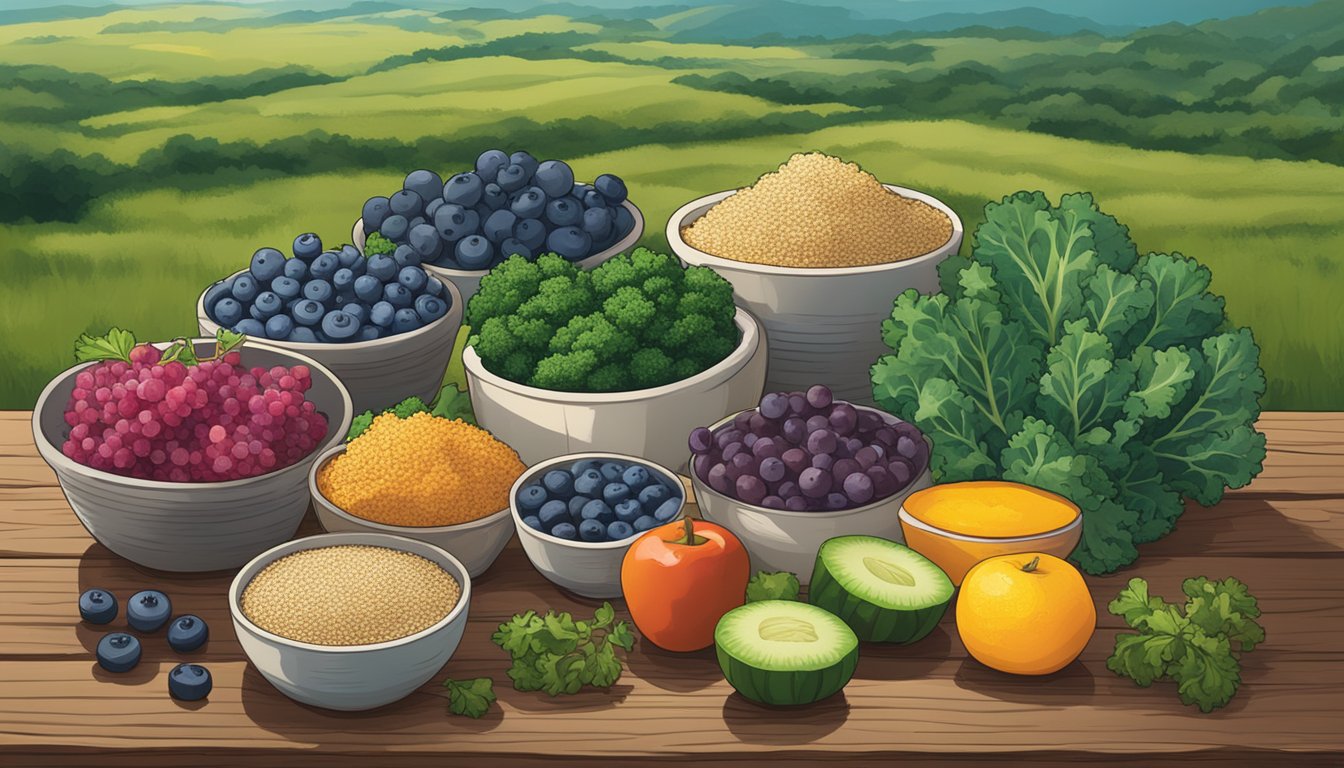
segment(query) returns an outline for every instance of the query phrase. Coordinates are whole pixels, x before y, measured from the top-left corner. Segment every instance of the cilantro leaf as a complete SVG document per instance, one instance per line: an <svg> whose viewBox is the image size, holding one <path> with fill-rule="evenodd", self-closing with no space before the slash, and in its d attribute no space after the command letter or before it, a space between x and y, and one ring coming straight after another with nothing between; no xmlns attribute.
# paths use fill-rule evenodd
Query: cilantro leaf
<svg viewBox="0 0 1344 768"><path fill-rule="evenodd" d="M613 650L613 643L605 643L599 648L590 644L583 648L583 664L581 680L584 685L590 685L600 688L608 688L618 680L621 674L621 665Z"/></svg>
<svg viewBox="0 0 1344 768"><path fill-rule="evenodd" d="M507 622L500 624L497 631L492 635L492 641L516 658L531 651L531 644L532 636L544 625L542 620L533 610L526 613L514 616Z"/></svg>
<svg viewBox="0 0 1344 768"><path fill-rule="evenodd" d="M113 327L105 336L96 337L86 333L80 336L74 346L75 359L77 363L92 362L107 360L119 360L130 363L130 353L135 345L135 337L130 331Z"/></svg>
<svg viewBox="0 0 1344 768"><path fill-rule="evenodd" d="M542 617L532 610L523 613L500 625L491 640L510 655L512 662L506 673L519 691L543 691L552 696L575 694L585 686L608 688L621 676L621 663L615 653L617 647L628 651L633 648L634 638L626 621L617 621L614 607L607 601L595 611L593 620L576 620L570 613L550 611Z"/></svg>
<svg viewBox="0 0 1344 768"><path fill-rule="evenodd" d="M635 642L634 637L630 630L630 625L624 621L620 621L613 626L607 635L607 640L611 643L627 651L632 650Z"/></svg>
<svg viewBox="0 0 1344 768"><path fill-rule="evenodd" d="M1228 640L1225 636L1210 637L1197 629L1185 637L1185 654L1169 667L1169 674L1176 683L1182 703L1188 705L1195 704L1205 713L1226 705L1235 693L1240 683L1240 665L1231 652Z"/></svg>
<svg viewBox="0 0 1344 768"><path fill-rule="evenodd" d="M601 629L610 626L615 619L615 611L613 606L608 602L604 602L595 612L592 624L593 628Z"/></svg>
<svg viewBox="0 0 1344 768"><path fill-rule="evenodd" d="M772 572L759 571L753 576L748 583L746 590L746 603L764 600L796 600L800 591L800 583L796 575L788 571Z"/></svg>
<svg viewBox="0 0 1344 768"><path fill-rule="evenodd" d="M506 670L506 674L513 682L516 690L525 692L541 690L545 684L545 676L540 668L541 656L530 652L518 657L515 657L510 667Z"/></svg>
<svg viewBox="0 0 1344 768"><path fill-rule="evenodd" d="M444 686L449 689L450 700L449 705L450 712L476 719L482 717L496 700L496 696L493 690L493 679L487 677L461 681L451 679L445 680Z"/></svg>

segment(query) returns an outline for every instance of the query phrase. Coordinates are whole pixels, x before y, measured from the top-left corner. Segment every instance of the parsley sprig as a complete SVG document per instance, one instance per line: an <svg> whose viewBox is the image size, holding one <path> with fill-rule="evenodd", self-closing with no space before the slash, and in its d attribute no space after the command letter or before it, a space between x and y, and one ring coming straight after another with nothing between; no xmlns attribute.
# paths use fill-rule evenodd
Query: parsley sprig
<svg viewBox="0 0 1344 768"><path fill-rule="evenodd" d="M615 652L616 646L628 651L633 648L634 638L626 621L616 621L614 608L607 602L596 610L593 620L575 620L570 613L550 611L543 616L529 610L500 625L492 638L493 642L509 653L513 663L506 672L518 691L543 691L552 696L576 693L585 686L608 689L621 675L621 663Z"/></svg>
<svg viewBox="0 0 1344 768"><path fill-rule="evenodd" d="M496 699L491 678L485 677L459 681L451 679L445 680L444 685L449 691L449 708L451 713L477 719L483 716Z"/></svg>

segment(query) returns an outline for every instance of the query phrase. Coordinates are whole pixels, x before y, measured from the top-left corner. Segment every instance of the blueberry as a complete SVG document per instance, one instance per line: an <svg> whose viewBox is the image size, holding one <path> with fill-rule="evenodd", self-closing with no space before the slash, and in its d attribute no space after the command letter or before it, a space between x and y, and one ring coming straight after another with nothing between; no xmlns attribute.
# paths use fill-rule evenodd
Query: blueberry
<svg viewBox="0 0 1344 768"><path fill-rule="evenodd" d="M181 653L193 651L199 648L207 641L209 633L207 623L195 615L185 615L175 618L170 624L167 634L167 641L172 650Z"/></svg>
<svg viewBox="0 0 1344 768"><path fill-rule="evenodd" d="M261 289L256 279L249 273L245 273L237 276L234 280L231 295L242 304L246 305L253 301Z"/></svg>
<svg viewBox="0 0 1344 768"><path fill-rule="evenodd" d="M602 497L605 502L610 505L614 505L631 497L631 489L625 484L621 482L610 482L603 488Z"/></svg>
<svg viewBox="0 0 1344 768"><path fill-rule="evenodd" d="M513 230L518 218L512 211L505 209L500 209L491 214L482 225L482 231L485 237L492 243L497 244L513 236Z"/></svg>
<svg viewBox="0 0 1344 768"><path fill-rule="evenodd" d="M446 299L447 293L441 280L434 275L428 276L424 292L431 296Z"/></svg>
<svg viewBox="0 0 1344 768"><path fill-rule="evenodd" d="M307 262L294 258L286 261L283 272L284 276L301 282L305 280L309 277L309 268Z"/></svg>
<svg viewBox="0 0 1344 768"><path fill-rule="evenodd" d="M361 326L360 330L355 341L371 341L380 338L383 334L380 328L376 326L366 324Z"/></svg>
<svg viewBox="0 0 1344 768"><path fill-rule="evenodd" d="M673 520L677 515L681 508L682 504L680 498L672 498L663 502L653 513L654 518L661 523Z"/></svg>
<svg viewBox="0 0 1344 768"><path fill-rule="evenodd" d="M424 223L413 227L408 234L408 242L422 260L431 261L438 256L444 247L443 241L440 237L439 231L432 224Z"/></svg>
<svg viewBox="0 0 1344 768"><path fill-rule="evenodd" d="M583 213L582 228L596 242L601 242L611 234L612 228L612 221L608 208L590 208Z"/></svg>
<svg viewBox="0 0 1344 768"><path fill-rule="evenodd" d="M527 179L531 179L537 171L539 167L539 162L529 153L525 151L516 151L510 155L510 163L519 166L523 168Z"/></svg>
<svg viewBox="0 0 1344 768"><path fill-rule="evenodd" d="M584 209L581 203L573 197L565 196L550 200L546 205L545 218L553 227L562 227L575 226L581 223Z"/></svg>
<svg viewBox="0 0 1344 768"><path fill-rule="evenodd" d="M578 530L581 540L588 542L600 542L606 540L606 526L602 523L595 519L585 519L580 524Z"/></svg>
<svg viewBox="0 0 1344 768"><path fill-rule="evenodd" d="M586 520L596 520L603 524L604 526L616 520L615 514L611 507L604 501L600 499L595 499L585 504L581 511L581 517Z"/></svg>
<svg viewBox="0 0 1344 768"><path fill-rule="evenodd" d="M508 204L508 198L507 194L498 184L491 182L484 186L481 200L478 206L483 206L490 211L498 210Z"/></svg>
<svg viewBox="0 0 1344 768"><path fill-rule="evenodd" d="M351 268L354 264L363 260L363 255L358 248L350 244L343 244L337 254L340 267Z"/></svg>
<svg viewBox="0 0 1344 768"><path fill-rule="evenodd" d="M290 334L287 340L291 342L304 343L316 343L318 340L315 334L311 328L296 324Z"/></svg>
<svg viewBox="0 0 1344 768"><path fill-rule="evenodd" d="M171 614L171 602L165 593L155 590L143 590L132 595L127 604L127 621L132 628L142 632L154 632L163 626L168 620Z"/></svg>
<svg viewBox="0 0 1344 768"><path fill-rule="evenodd" d="M511 197L509 209L520 219L539 219L544 212L547 200L546 193L536 186L531 186L518 191Z"/></svg>
<svg viewBox="0 0 1344 768"><path fill-rule="evenodd" d="M386 238L396 243L404 242L409 229L409 220L404 216L394 213L385 219L379 231Z"/></svg>
<svg viewBox="0 0 1344 768"><path fill-rule="evenodd" d="M440 197L435 197L428 202L425 206L424 213L424 217L431 221L437 209L446 204L444 200Z"/></svg>
<svg viewBox="0 0 1344 768"><path fill-rule="evenodd" d="M339 254L331 252L326 252L314 259L309 266L309 274L311 278L329 280L340 267Z"/></svg>
<svg viewBox="0 0 1344 768"><path fill-rule="evenodd" d="M553 529L558 523L571 521L567 503L561 500L547 500L539 509L537 513L545 529Z"/></svg>
<svg viewBox="0 0 1344 768"><path fill-rule="evenodd" d="M593 187L589 184L575 182L572 189L568 194L582 201L589 192L595 191Z"/></svg>
<svg viewBox="0 0 1344 768"><path fill-rule="evenodd" d="M216 322L225 327L231 327L243 318L243 305L231 296L218 300L210 313Z"/></svg>
<svg viewBox="0 0 1344 768"><path fill-rule="evenodd" d="M262 322L254 318L246 318L233 325L232 330L237 333L254 338L263 338L266 336L264 326Z"/></svg>
<svg viewBox="0 0 1344 768"><path fill-rule="evenodd" d="M585 459L575 462L570 468L571 474L576 478L590 469L595 470L599 470L603 462L596 459Z"/></svg>
<svg viewBox="0 0 1344 768"><path fill-rule="evenodd" d="M610 174L602 174L595 179L593 186L611 205L617 205L626 200L628 192L625 184L621 178Z"/></svg>
<svg viewBox="0 0 1344 768"><path fill-rule="evenodd" d="M363 207L362 216L365 233L377 232L384 221L391 212L388 198L379 196L368 198Z"/></svg>
<svg viewBox="0 0 1344 768"><path fill-rule="evenodd" d="M453 175L443 186L441 199L447 203L469 208L480 202L484 189L484 184L481 177L475 173L470 172Z"/></svg>
<svg viewBox="0 0 1344 768"><path fill-rule="evenodd" d="M622 475L622 482L633 492L637 493L652 481L651 476L647 468L639 465L631 465L625 469Z"/></svg>
<svg viewBox="0 0 1344 768"><path fill-rule="evenodd" d="M297 325L314 326L320 322L327 309L317 300L305 299L296 304L291 311L291 315Z"/></svg>
<svg viewBox="0 0 1344 768"><path fill-rule="evenodd" d="M622 206L612 208L612 234L617 238L624 237L633 230L635 223L633 215L626 207Z"/></svg>
<svg viewBox="0 0 1344 768"><path fill-rule="evenodd" d="M622 501L615 505L614 511L617 519L632 524L635 520L644 515L643 507L638 500L631 498Z"/></svg>
<svg viewBox="0 0 1344 768"><path fill-rule="evenodd" d="M106 590L98 589L91 589L84 592L80 597L78 603L79 611L82 619L93 624L108 624L118 616L118 604L114 594Z"/></svg>
<svg viewBox="0 0 1344 768"><path fill-rule="evenodd" d="M434 224L436 231L443 242L454 243L467 236L475 234L479 231L481 218L479 213L473 209L454 204L442 206L434 215Z"/></svg>
<svg viewBox="0 0 1344 768"><path fill-rule="evenodd" d="M389 204L392 214L402 216L408 220L417 216L423 212L425 202L423 197L415 191L408 189L404 189L395 193L389 197ZM442 185L436 185L440 190Z"/></svg>
<svg viewBox="0 0 1344 768"><path fill-rule="evenodd" d="M208 670L203 666L195 664L185 663L176 666L170 672L168 682L170 694L173 698L184 701L196 701L206 698L212 690L212 679Z"/></svg>
<svg viewBox="0 0 1344 768"><path fill-rule="evenodd" d="M267 338L275 340L286 340L294 328L293 319L287 314L277 314L266 321L265 329Z"/></svg>
<svg viewBox="0 0 1344 768"><path fill-rule="evenodd" d="M226 280L218 281L211 285L204 294L202 301L204 306L210 314L213 314L213 306L221 299L227 297L231 297L232 285L232 278Z"/></svg>
<svg viewBox="0 0 1344 768"><path fill-rule="evenodd" d="M544 532L544 529L538 516L534 515L529 515L522 518L524 524L533 529Z"/></svg>
<svg viewBox="0 0 1344 768"><path fill-rule="evenodd" d="M282 253L272 248L261 248L254 253L250 263L250 272L259 283L268 284L283 273L285 259Z"/></svg>
<svg viewBox="0 0 1344 768"><path fill-rule="evenodd" d="M401 268L398 273L397 278L398 283L406 288L413 294L417 294L423 291L427 282L428 277L425 271L418 266L407 266Z"/></svg>
<svg viewBox="0 0 1344 768"><path fill-rule="evenodd" d="M601 474L605 483L620 482L625 469L625 465L615 462L603 462L599 468Z"/></svg>
<svg viewBox="0 0 1344 768"><path fill-rule="evenodd" d="M573 520L577 521L581 519L581 513L584 506L593 499L587 496L579 495L575 495L568 500L568 510L570 515Z"/></svg>
<svg viewBox="0 0 1344 768"><path fill-rule="evenodd" d="M633 536L635 532L632 523L619 520L610 524L606 530L606 538L610 541L620 541Z"/></svg>
<svg viewBox="0 0 1344 768"><path fill-rule="evenodd" d="M475 172L481 179L493 179L500 169L510 164L509 155L500 150L490 149L478 156L475 165Z"/></svg>
<svg viewBox="0 0 1344 768"><path fill-rule="evenodd" d="M543 476L542 483L548 493L554 498L567 499L574 495L575 490L573 479L569 472L562 470L551 470Z"/></svg>
<svg viewBox="0 0 1344 768"><path fill-rule="evenodd" d="M304 233L295 238L292 245L293 256L306 262L311 261L324 251L320 239L315 233Z"/></svg>
<svg viewBox="0 0 1344 768"><path fill-rule="evenodd" d="M297 279L283 276L274 279L270 285L270 291L279 297L282 301L297 298L302 291L302 285Z"/></svg>
<svg viewBox="0 0 1344 768"><path fill-rule="evenodd" d="M369 323L384 329L390 328L395 318L396 308L386 301L379 301L371 306L369 313Z"/></svg>
<svg viewBox="0 0 1344 768"><path fill-rule="evenodd" d="M539 510L544 503L548 500L548 496L544 488L540 485L533 483L525 486L519 490L516 501L520 509L526 511L532 511Z"/></svg>
<svg viewBox="0 0 1344 768"><path fill-rule="evenodd" d="M403 189L415 192L424 202L441 196L444 184L440 176L432 170L413 170L406 177L403 184Z"/></svg>
<svg viewBox="0 0 1344 768"><path fill-rule="evenodd" d="M502 192L509 193L522 188L528 180L526 169L519 165L511 164L499 170L495 178L495 183Z"/></svg>
<svg viewBox="0 0 1344 768"><path fill-rule="evenodd" d="M606 208L608 204L605 198L595 190L589 190L580 198L587 209Z"/></svg>
<svg viewBox="0 0 1344 768"><path fill-rule="evenodd" d="M637 519L633 525L634 531L638 533L647 531L653 529L659 525L658 521L652 516L646 515Z"/></svg>
<svg viewBox="0 0 1344 768"><path fill-rule="evenodd" d="M358 301L348 301L339 308L348 314L355 320L357 324L362 325L366 323L368 316L368 306Z"/></svg>
<svg viewBox="0 0 1344 768"><path fill-rule="evenodd" d="M439 298L425 294L415 298L414 309L423 324L427 325L445 316L448 309L446 302Z"/></svg>
<svg viewBox="0 0 1344 768"><path fill-rule="evenodd" d="M385 283L394 279L399 267L391 256L384 254L378 254L369 258L366 269L366 274L375 278Z"/></svg>
<svg viewBox="0 0 1344 768"><path fill-rule="evenodd" d="M362 276L366 273L367 265L367 259L361 255L352 264L342 267L349 269L356 278Z"/></svg>
<svg viewBox="0 0 1344 768"><path fill-rule="evenodd" d="M533 257L533 252L519 240L513 237L504 239L499 245L499 252L501 256L506 258L509 256L518 255L530 261Z"/></svg>
<svg viewBox="0 0 1344 768"><path fill-rule="evenodd" d="M490 242L485 238L479 235L471 235L458 241L456 248L456 258L463 268L469 270L477 270L486 268L493 256L494 252Z"/></svg>
<svg viewBox="0 0 1344 768"><path fill-rule="evenodd" d="M356 277L350 268L341 268L334 273L331 279L331 283L337 295L347 297L353 294L354 284Z"/></svg>
<svg viewBox="0 0 1344 768"><path fill-rule="evenodd" d="M141 656L141 645L139 640L134 636L121 632L114 632L104 635L98 642L96 649L96 657L98 665L107 671L117 673L126 672L132 669L139 663Z"/></svg>
<svg viewBox="0 0 1344 768"><path fill-rule="evenodd" d="M410 266L419 266L426 262L432 262L434 258L423 258L411 244L398 245L393 254L393 259L399 268L404 268ZM441 248L442 241L438 240ZM437 251L434 256L437 257L438 253Z"/></svg>
<svg viewBox="0 0 1344 768"><path fill-rule="evenodd" d="M407 287L398 282L390 282L384 285L383 295L383 299L398 309L409 308L413 303L413 294Z"/></svg>
<svg viewBox="0 0 1344 768"><path fill-rule="evenodd" d="M534 181L545 193L548 197L556 198L571 194L574 186L574 175L572 170L565 161L549 160L538 166L534 175Z"/></svg>
<svg viewBox="0 0 1344 768"><path fill-rule="evenodd" d="M652 482L638 492L638 498L641 503L647 507L652 508L656 508L660 503L673 496L672 491L665 485L659 482Z"/></svg>
<svg viewBox="0 0 1344 768"><path fill-rule="evenodd" d="M357 334L360 327L360 321L345 311L338 309L329 312L322 318L321 325L322 331L333 340L340 341L350 340Z"/></svg>
<svg viewBox="0 0 1344 768"><path fill-rule="evenodd" d="M575 492L583 495L594 497L600 495L602 489L606 482L601 473L596 469L592 468L588 468L579 473L574 480L574 488Z"/></svg>
<svg viewBox="0 0 1344 768"><path fill-rule="evenodd" d="M405 308L396 310L391 330L394 333L403 333L415 330L423 325L414 309Z"/></svg>
<svg viewBox="0 0 1344 768"><path fill-rule="evenodd" d="M544 223L537 219L522 219L517 222L514 228L514 237L535 254L546 242L547 231Z"/></svg>
<svg viewBox="0 0 1344 768"><path fill-rule="evenodd" d="M370 303L376 302L382 299L383 283L378 278L370 275L364 275L356 279L354 283L354 291L356 296L362 301Z"/></svg>
<svg viewBox="0 0 1344 768"><path fill-rule="evenodd" d="M592 240L590 235L577 227L571 226L566 226L552 231L547 239L547 249L556 253L572 261L584 258L591 253Z"/></svg>
<svg viewBox="0 0 1344 768"><path fill-rule="evenodd" d="M572 540L577 540L578 536L576 527L571 522L561 522L551 529L550 534L557 538Z"/></svg>
<svg viewBox="0 0 1344 768"><path fill-rule="evenodd" d="M324 279L312 279L304 284L302 294L305 299L318 302L326 307L333 305L335 297L335 289L331 282Z"/></svg>

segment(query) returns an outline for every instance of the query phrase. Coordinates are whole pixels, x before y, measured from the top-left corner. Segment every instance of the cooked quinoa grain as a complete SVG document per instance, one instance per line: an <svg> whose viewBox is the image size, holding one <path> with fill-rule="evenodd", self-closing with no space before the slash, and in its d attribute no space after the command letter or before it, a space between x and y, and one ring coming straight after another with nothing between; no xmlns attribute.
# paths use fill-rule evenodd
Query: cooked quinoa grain
<svg viewBox="0 0 1344 768"><path fill-rule="evenodd" d="M722 200L682 232L683 239L694 248L722 258L774 266L816 268L866 266L904 260L926 254L945 244L952 236L952 222L946 214L927 203L895 194L858 166L822 153L795 154L775 172L766 173L752 186Z"/></svg>
<svg viewBox="0 0 1344 768"><path fill-rule="evenodd" d="M484 430L459 420L450 420L419 412L403 420L394 414L378 415L367 430L348 444L346 451L318 470L318 487L325 499L349 514L382 524L420 527L445 526L474 521L509 507L508 490L526 468L514 451Z"/></svg>
<svg viewBox="0 0 1344 768"><path fill-rule="evenodd" d="M287 639L319 645L346 646L386 642L421 632L442 620L453 610L461 596L461 586L444 568L421 556L384 547L361 545L341 545L296 551L271 563L259 572L243 591L240 608L248 619L262 629Z"/></svg>

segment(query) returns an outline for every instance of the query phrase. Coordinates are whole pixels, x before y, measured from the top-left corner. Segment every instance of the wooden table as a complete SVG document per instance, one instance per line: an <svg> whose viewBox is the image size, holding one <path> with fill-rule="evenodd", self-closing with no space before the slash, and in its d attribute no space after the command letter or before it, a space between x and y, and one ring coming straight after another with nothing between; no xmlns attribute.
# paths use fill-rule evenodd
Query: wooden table
<svg viewBox="0 0 1344 768"><path fill-rule="evenodd" d="M498 765L532 766L572 757L621 765L693 760L699 765L806 764L839 757L848 765L889 765L896 759L943 764L1094 764L1129 761L1148 766L1197 762L1230 765L1344 765L1344 414L1268 413L1260 426L1269 435L1270 455L1258 481L1211 509L1190 507L1172 536L1143 548L1138 564L1112 576L1090 579L1101 626L1079 661L1046 679L1014 678L969 661L949 617L933 635L910 647L863 646L856 676L843 693L810 708L788 711L759 708L731 691L709 652L677 656L640 643L627 659L627 671L611 690L558 699L514 691L503 674L507 659L488 639L496 624L526 608L590 611L596 603L571 599L537 575L514 543L476 584L470 623L460 648L437 679L402 701L371 713L335 713L301 706L278 694L247 662L232 633L224 594L232 574L175 576L138 569L92 541L65 504L53 475L34 452L27 413L0 414L0 765L338 766L475 765L482 758L502 758ZM1229 707L1208 716L1180 704L1170 682L1143 689L1105 669L1120 622L1105 611L1105 603L1135 574L1148 579L1155 593L1174 598L1186 576L1239 577L1260 597L1268 641L1244 659L1244 683ZM125 596L142 587L163 587L179 610L200 614L212 627L212 640L201 656L214 675L214 691L205 703L176 703L166 692L166 673L177 661L161 641L146 643L146 659L131 674L107 675L92 660L99 631L78 621L76 597L95 584ZM500 703L481 721L449 715L441 679L494 676ZM310 517L300 534L318 531Z"/></svg>

